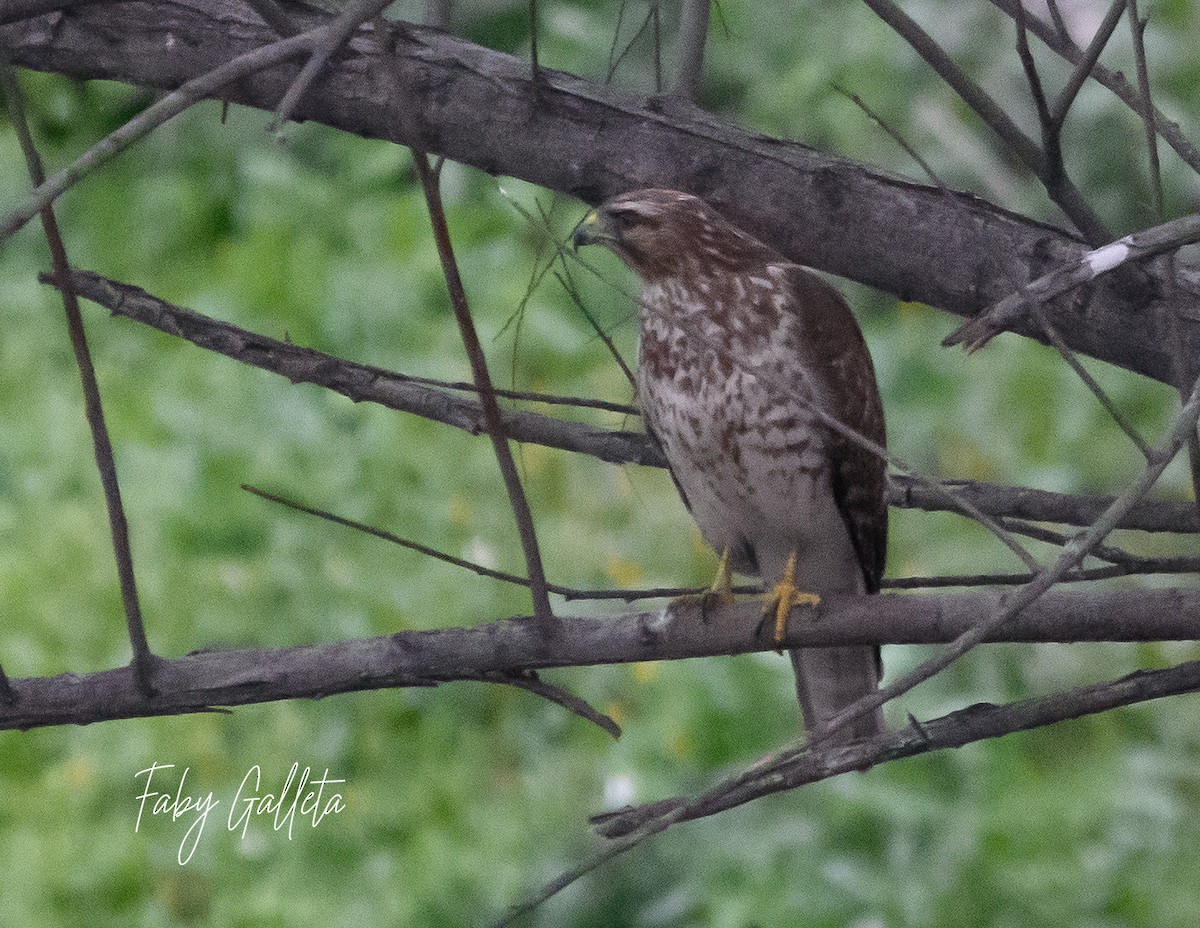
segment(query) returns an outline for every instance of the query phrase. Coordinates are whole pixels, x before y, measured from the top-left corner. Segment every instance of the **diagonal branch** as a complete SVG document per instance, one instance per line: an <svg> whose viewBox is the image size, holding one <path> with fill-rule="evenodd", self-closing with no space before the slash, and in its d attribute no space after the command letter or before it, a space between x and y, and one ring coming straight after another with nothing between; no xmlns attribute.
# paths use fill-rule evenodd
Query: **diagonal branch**
<svg viewBox="0 0 1200 928"><path fill-rule="evenodd" d="M127 522L122 500L111 441L106 425L98 382L85 331L78 296L73 286L71 269L53 208L47 204L40 212L50 252L54 277L62 296L70 342L80 376L86 417L92 437L95 458L104 494L128 634L131 642L134 679L143 695L152 697L154 690L152 683L153 657L147 640L138 596ZM8 110L26 159L31 182L36 187L44 181L43 166L29 130L20 89L5 54L0 49L0 82L7 100Z"/></svg>
<svg viewBox="0 0 1200 928"><path fill-rule="evenodd" d="M913 20L891 0L863 0L871 9L917 51L925 60L1041 180L1048 194L1090 243L1097 244L1113 237L1103 222L1092 210L1081 193L1065 175L1055 171L1047 156L1029 139L994 100L983 89L964 74L937 43Z"/></svg>
<svg viewBox="0 0 1200 928"><path fill-rule="evenodd" d="M1200 240L1200 212L1137 232L1083 254L1077 261L1060 266L1025 285L956 329L942 341L943 346L962 344L970 351L976 351L1023 316L1029 305L1044 303L1129 263L1172 251Z"/></svg>
<svg viewBox="0 0 1200 928"><path fill-rule="evenodd" d="M10 236L84 176L111 160L159 126L201 100L214 95L233 82L297 56L311 47L324 34L325 26L254 49L188 82L152 105L78 157L72 164L39 183L28 198L0 219L0 241Z"/></svg>
<svg viewBox="0 0 1200 928"><path fill-rule="evenodd" d="M535 89L527 60L495 52L439 31L396 23L397 53L409 82L406 106L421 118L416 126L396 123L391 91L376 75L374 43L356 36L300 103L296 116L366 136L411 144L495 174L505 174L594 203L635 186L665 186L699 193L739 225L793 260L967 317L1004 296L1007 279L1031 280L1049 268L1075 259L1086 250L1071 234L1000 209L975 196L927 187L800 144L747 131L694 107L674 107L542 67ZM274 32L238 0L144 0L139 4L86 5L56 23L48 17L0 28L18 64L85 78L105 78L170 89L274 40ZM1172 308L1146 303L1143 296L1103 283L1088 292L1088 300L1063 310L1059 329L1073 349L1175 385ZM297 72L288 64L210 92L214 96L272 111ZM161 37L167 28L177 41L170 55L163 51ZM1189 346L1197 336L1189 320L1180 334ZM1038 327L1029 323L1016 330L1038 339ZM598 132L579 132L580 125L597 126Z"/></svg>
<svg viewBox="0 0 1200 928"><path fill-rule="evenodd" d="M1139 92L1121 72L1111 70L1096 62L1088 62L1093 49L1098 56L1100 49L1090 46L1086 52L1078 47L1064 30L1056 31L1035 17L1028 17L1028 27L1053 51L1065 60L1078 66L1076 74L1090 75L1136 112L1140 112ZM1200 150L1186 138L1179 126L1154 107L1153 118L1156 131L1195 172L1200 173ZM990 0L994 5L1011 17L1017 16L1021 0Z"/></svg>
<svg viewBox="0 0 1200 928"><path fill-rule="evenodd" d="M1079 58L1075 68L1053 105L1050 118L1055 131L1060 130L1074 101L1086 80L1092 76L1100 55L1114 32L1126 7L1127 0L1113 0L1104 18L1086 49ZM1025 14L1023 5L1018 5L1014 14L1023 22L1033 19ZM1062 37L1069 42L1067 35L1063 30Z"/></svg>
<svg viewBox="0 0 1200 928"><path fill-rule="evenodd" d="M518 529L527 566L535 615L545 624L547 634L553 634L556 627L548 596L545 574L531 511L505 433L502 415L495 395L483 350L476 331L451 243L437 179L425 153L414 148L413 156L424 191L434 235L455 316L478 390L488 434L492 442Z"/></svg>
<svg viewBox="0 0 1200 928"><path fill-rule="evenodd" d="M350 0L331 24L322 31L320 38L314 42L307 62L280 102L270 128L271 132L281 132L285 123L290 119L297 105L312 83L336 53L343 47L363 23L380 13L393 0Z"/></svg>
<svg viewBox="0 0 1200 928"><path fill-rule="evenodd" d="M765 773L757 766L694 798L679 797L599 816L592 820L600 834L610 839L601 850L506 911L491 927L503 928L604 863L678 823L715 814L770 794L793 789L879 764L947 749L1153 700L1200 690L1200 662L1192 662L1165 669L1136 672L1120 679L1004 705L981 703L923 723L916 723L876 739L828 748L791 758Z"/></svg>

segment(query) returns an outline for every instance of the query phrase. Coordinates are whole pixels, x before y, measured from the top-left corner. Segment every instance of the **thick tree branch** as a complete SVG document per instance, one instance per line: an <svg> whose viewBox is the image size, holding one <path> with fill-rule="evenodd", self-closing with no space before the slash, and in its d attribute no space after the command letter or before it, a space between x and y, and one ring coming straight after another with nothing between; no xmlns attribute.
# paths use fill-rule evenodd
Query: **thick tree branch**
<svg viewBox="0 0 1200 928"><path fill-rule="evenodd" d="M545 68L533 83L527 63L432 30L402 24L399 57L421 125L409 132L389 118L388 96L372 76L373 44L356 38L299 105L296 118L315 119L348 131L415 145L496 174L510 174L593 203L622 190L653 184L692 190L711 200L735 221L802 263L855 279L965 316L1004 297L1011 280L1031 280L1053 267L1077 261L1086 249L1074 236L1001 210L967 194L946 193L793 143L757 135L690 108L679 113L659 100L638 98ZM82 7L52 21L49 17L0 27L0 40L8 43L18 64L84 78L104 77L157 87L173 87L273 38L258 16L232 0L147 1ZM1168 306L1140 303L1099 281L1057 314L1063 338L1073 349L1174 384ZM273 110L298 70L289 63L255 75L221 90L222 97ZM1038 338L1037 324L1025 319L1015 330ZM1189 321L1184 336L1193 340L1195 324ZM162 35L175 39L168 52Z"/></svg>
<svg viewBox="0 0 1200 928"><path fill-rule="evenodd" d="M762 607L756 600L708 611L705 622L697 602L684 600L658 610L596 617L563 617L567 633L547 641L531 616L476 627L412 632L312 646L203 651L175 659L158 658L155 675L157 695L148 700L137 689L128 668L47 678L9 679L17 703L0 707L0 730L202 711L208 708L403 686L424 686L496 672L737 654L776 649L775 641L758 638ZM1048 593L990 637L989 641L1099 641L1200 640L1200 590L1167 589L1106 592L1072 590ZM923 644L950 641L1000 605L1003 591L957 595L828 597L801 620L790 624L782 648L875 643Z"/></svg>
<svg viewBox="0 0 1200 928"><path fill-rule="evenodd" d="M247 364L283 375L294 383L311 383L330 389L356 401L369 401L446 424L478 435L486 430L480 405L418 380L380 368L362 365L233 326L161 300L137 287L113 281L90 272L77 271L71 277L79 294L115 313ZM661 453L643 433L607 429L532 413L506 410L503 414L506 435L515 440L589 455L609 463L665 467ZM1076 525L1090 525L1112 502L1114 497L1086 497L969 481L945 480L941 485L986 514ZM1195 508L1189 504L1145 499L1122 518L1117 528L1186 533L1200 531ZM931 511L957 511L944 496L911 477L889 475L889 504Z"/></svg>

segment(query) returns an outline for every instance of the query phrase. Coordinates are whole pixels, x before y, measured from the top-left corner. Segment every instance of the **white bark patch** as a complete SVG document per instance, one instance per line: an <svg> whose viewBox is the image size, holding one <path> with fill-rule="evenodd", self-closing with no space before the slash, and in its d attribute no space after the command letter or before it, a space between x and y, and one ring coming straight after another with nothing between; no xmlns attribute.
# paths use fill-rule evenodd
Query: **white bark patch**
<svg viewBox="0 0 1200 928"><path fill-rule="evenodd" d="M1127 242L1123 239L1085 254L1085 260L1093 275L1099 275L1115 268L1126 260L1131 252Z"/></svg>

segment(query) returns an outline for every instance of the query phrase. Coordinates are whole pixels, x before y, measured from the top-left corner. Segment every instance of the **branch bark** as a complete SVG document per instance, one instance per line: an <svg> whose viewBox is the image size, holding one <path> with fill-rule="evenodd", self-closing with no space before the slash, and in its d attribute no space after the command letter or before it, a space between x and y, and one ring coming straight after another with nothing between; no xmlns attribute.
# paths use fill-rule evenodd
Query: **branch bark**
<svg viewBox="0 0 1200 928"><path fill-rule="evenodd" d="M87 271L75 271L71 279L78 293L110 311L201 347L286 377L292 382L317 384L357 401L369 401L458 428L476 435L487 431L480 404L392 371L356 363L236 327L164 301L133 285L116 282ZM504 433L513 440L585 454L608 463L665 467L663 456L643 432L608 429L528 412L504 410ZM1088 526L1113 502L1114 497L1079 496L971 481L943 480L942 485L988 515ZM1144 500L1123 516L1117 527L1147 531L1193 533L1200 531L1196 510L1191 504L1159 500ZM892 474L889 478L889 503L894 506L932 511L956 511L944 495L910 477Z"/></svg>
<svg viewBox="0 0 1200 928"><path fill-rule="evenodd" d="M394 687L425 686L497 672L737 654L776 649L774 638L758 638L762 607L756 600L708 610L705 620L697 600L681 600L655 611L562 619L566 632L547 642L534 618L522 617L476 627L412 632L312 646L202 651L177 659L158 658L155 671L156 696L149 700L138 691L129 668L45 678L10 679L14 705L0 705L0 730L204 711L212 708ZM1200 590L1169 589L1108 592L1072 591L1048 593L987 639L991 641L1099 641L1200 640ZM924 644L950 641L1000 605L1004 592L930 596L890 595L828 597L801 621L790 623L781 648L881 643Z"/></svg>
<svg viewBox="0 0 1200 928"><path fill-rule="evenodd" d="M432 30L401 24L399 66L407 74L417 126L409 130L390 119L387 95L372 76L373 43L355 38L301 102L296 115L362 135L411 144L495 174L509 174L592 203L635 186L661 185L690 190L705 196L737 222L797 261L965 316L1005 297L1012 280L1028 281L1084 255L1085 245L1068 233L1005 211L968 194L938 190L794 143L749 132L700 111L600 87L569 74L542 68L533 82L526 62ZM258 16L233 0L149 0L85 7L0 28L17 64L83 78L106 78L155 87L173 87L275 37ZM1103 281L1086 289L1059 313L1063 338L1075 350L1173 384L1170 306L1132 298ZM284 64L220 91L232 101L272 110L298 72L295 64ZM1035 338L1041 334L1035 322L1025 320L1015 330ZM1185 340L1194 344L1197 324L1186 315Z"/></svg>

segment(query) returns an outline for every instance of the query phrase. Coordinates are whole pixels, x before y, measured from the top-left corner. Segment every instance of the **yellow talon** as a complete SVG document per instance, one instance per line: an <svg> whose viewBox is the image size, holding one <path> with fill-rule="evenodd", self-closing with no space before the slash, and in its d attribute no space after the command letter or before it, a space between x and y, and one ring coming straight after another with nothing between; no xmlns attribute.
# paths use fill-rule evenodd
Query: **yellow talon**
<svg viewBox="0 0 1200 928"><path fill-rule="evenodd" d="M794 552L788 557L783 576L766 598L765 614L770 614L773 610L775 619L774 630L774 641L777 645L781 644L785 637L787 618L793 606L800 605L817 606L821 601L819 595L798 590L795 583L796 556Z"/></svg>

